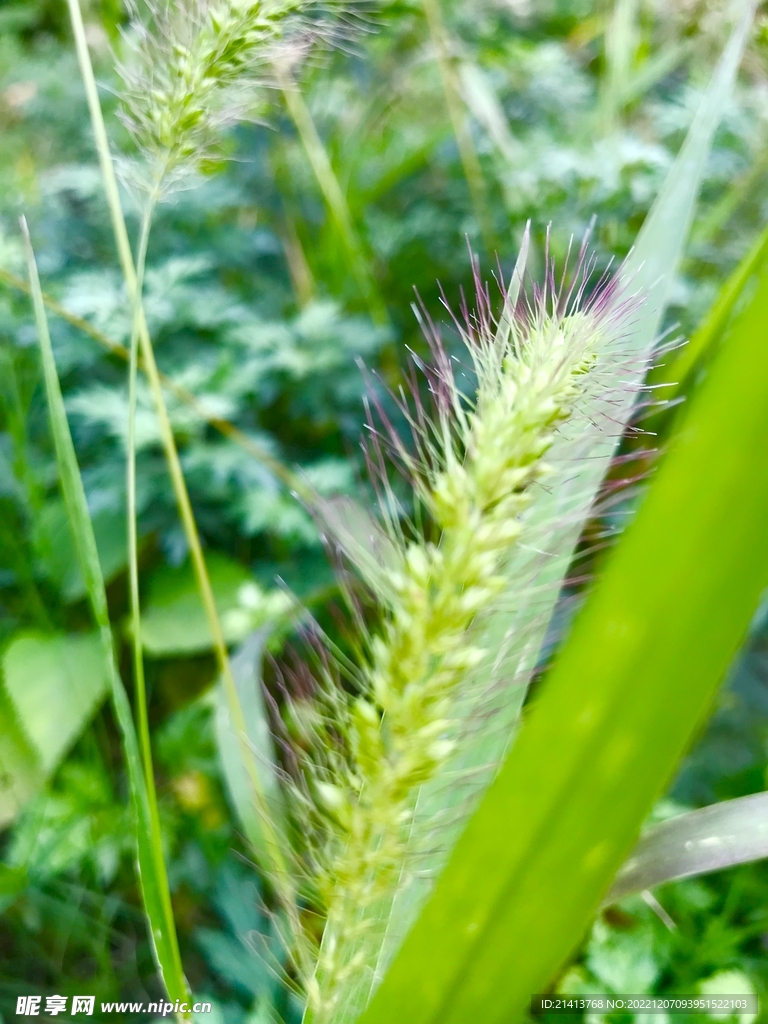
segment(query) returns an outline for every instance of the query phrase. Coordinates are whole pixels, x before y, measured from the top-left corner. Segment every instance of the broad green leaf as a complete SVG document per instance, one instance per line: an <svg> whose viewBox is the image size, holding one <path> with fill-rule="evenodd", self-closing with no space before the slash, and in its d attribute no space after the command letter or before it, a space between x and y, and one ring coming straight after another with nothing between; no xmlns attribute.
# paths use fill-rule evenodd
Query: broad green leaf
<svg viewBox="0 0 768 1024"><path fill-rule="evenodd" d="M479 645L490 653L467 684L456 716L467 723L464 735L446 772L421 790L411 837L412 856L419 856L420 871L411 875L398 894L391 912L382 908L382 917L388 918L381 957L370 983L376 985L413 922L474 806L500 764L514 736L530 677L538 662L548 626L581 533L628 420L660 330L670 288L682 257L714 132L723 115L754 16L753 0L741 4L742 14L708 86L685 141L640 232L637 242L622 271L618 301L639 292L646 298L621 331L608 339L599 355L601 363L600 386L583 408L576 410L547 457L556 474L538 494L527 525L527 542L506 568L509 584L493 615L481 625ZM361 994L350 993L342 1020L353 1020L359 1012Z"/></svg>
<svg viewBox="0 0 768 1024"><path fill-rule="evenodd" d="M620 869L604 901L608 905L624 896L671 880L693 876L768 857L768 793L759 793L723 802L679 815L648 830L642 837L629 858Z"/></svg>
<svg viewBox="0 0 768 1024"><path fill-rule="evenodd" d="M87 596L86 587L78 564L75 546L64 503L59 499L53 499L44 506L36 524L36 546L43 556L45 570L60 590L65 601L77 601ZM91 517L103 578L109 583L126 565L126 521L123 513L104 510Z"/></svg>
<svg viewBox="0 0 768 1024"><path fill-rule="evenodd" d="M141 630L144 649L149 654L158 657L195 654L213 648L213 639L192 566L188 562L179 567L163 566L152 575L143 609ZM208 555L206 561L225 640L230 644L239 643L255 628L284 614L290 605L289 598L280 591L262 592L244 566L222 554L214 552Z"/></svg>
<svg viewBox="0 0 768 1024"><path fill-rule="evenodd" d="M20 724L36 753L45 774L52 772L75 741L106 694L108 683L99 634L82 634L58 635L30 634L16 636L3 654L3 671L7 693L14 706Z"/></svg>
<svg viewBox="0 0 768 1024"><path fill-rule="evenodd" d="M5 691L4 687L0 686L0 829L13 820L21 808L39 789L43 785L45 777L39 759L20 726L16 712Z"/></svg>
<svg viewBox="0 0 768 1024"><path fill-rule="evenodd" d="M118 670L104 584L98 552L58 378L37 268L26 224L23 220L28 269L40 349L48 410L62 492L76 546L80 567L99 634L105 674L108 679L127 766L131 793L137 816L137 854L142 893L157 964L170 998L187 1001L188 991L181 965L160 834L153 826L136 735L129 702Z"/></svg>
<svg viewBox="0 0 768 1024"><path fill-rule="evenodd" d="M532 994L546 986L574 948L636 838L640 825L666 784L708 708L768 581L768 533L765 528L768 486L765 452L768 441L768 272L764 271L757 291L692 404L644 502L577 621L503 767L462 836L431 897L362 1019L367 1024L386 1024L402 1018L413 1024L451 1024L480 1019L489 1024L517 1019Z"/></svg>
<svg viewBox="0 0 768 1024"><path fill-rule="evenodd" d="M282 824L283 812L281 791L276 772L276 757L261 688L261 667L265 645L272 627L264 627L253 632L231 659L231 667L246 727L248 744L254 755L264 794L275 822ZM232 725L229 704L222 682L217 684L215 725L218 750L230 799L248 839L258 852L264 849L264 841L259 816L254 804L252 785L241 755L241 745Z"/></svg>

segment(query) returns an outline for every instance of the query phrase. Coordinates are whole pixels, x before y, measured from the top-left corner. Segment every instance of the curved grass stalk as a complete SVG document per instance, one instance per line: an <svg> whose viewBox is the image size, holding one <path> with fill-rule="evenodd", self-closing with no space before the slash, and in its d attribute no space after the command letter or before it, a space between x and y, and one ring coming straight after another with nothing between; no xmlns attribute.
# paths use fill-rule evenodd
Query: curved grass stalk
<svg viewBox="0 0 768 1024"><path fill-rule="evenodd" d="M161 438L197 581L213 640L214 651L230 706L234 728L240 738L243 757L251 784L264 837L263 849L259 852L289 918L292 931L298 931L298 914L293 883L286 863L281 840L264 792L254 755L248 744L246 727L229 661L226 645L207 569L162 390L159 374L138 288L138 280L120 199L119 192L78 0L68 0L79 63L84 84L120 263L131 301L136 313L138 338L159 423Z"/></svg>

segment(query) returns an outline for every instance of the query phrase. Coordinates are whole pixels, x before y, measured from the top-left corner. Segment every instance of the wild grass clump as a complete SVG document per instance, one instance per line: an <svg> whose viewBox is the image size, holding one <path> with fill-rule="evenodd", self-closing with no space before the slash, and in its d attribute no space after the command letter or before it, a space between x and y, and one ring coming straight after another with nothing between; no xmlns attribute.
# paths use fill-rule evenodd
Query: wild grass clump
<svg viewBox="0 0 768 1024"><path fill-rule="evenodd" d="M498 320L493 318L488 290L477 281L478 311L455 323L471 360L466 374L458 374L442 343L439 329L428 319L424 322L434 359L433 366L418 364L426 375L433 408L427 411L414 384L412 401L401 406L413 429L414 447L407 448L380 409L386 429L372 432L368 461L380 486L380 526L373 527L381 563L374 592L382 611L380 625L371 631L357 615L359 659L354 666L323 659L313 707L298 703L293 716L311 753L302 752L294 802L306 846L301 852L308 888L325 923L313 976L304 980L312 1021L333 1021L343 989L374 973L381 937L378 919L413 870L409 842L418 791L442 773L462 739L460 704L474 671L488 654L483 645L483 627L509 584L506 568L513 553L526 542L528 514L553 471L546 458L561 428L585 394L624 316L606 280L583 302L592 267L583 250L572 286L556 288L551 269L543 289L518 302L518 269ZM387 446L403 469L414 492L415 512L405 524L388 480L384 453Z"/></svg>
<svg viewBox="0 0 768 1024"><path fill-rule="evenodd" d="M275 77L336 231L299 220L305 196L293 193L291 146L278 139L255 190L277 184L280 202L260 203L277 242L282 228L300 303L312 297L313 272L333 263L335 283L318 276L321 293L343 294L354 277L374 319L389 322L379 287L396 285L368 256L414 251L388 246L393 209L402 210L402 233L435 257L434 235L410 186L420 165L449 185L444 132L452 126L486 248L494 248L488 204L506 194L512 222L527 214L528 199L510 194L520 171L551 164L539 152L539 118L550 120L552 101L530 103L541 82L519 87L483 72L481 54L497 59L497 45L455 39L433 0L424 2L451 125L414 110L411 51L426 66L413 24L385 55L398 89L375 90L398 116L389 143L377 102L346 102L361 80L343 84L344 109L326 146L289 66L331 33L327 9L302 0L139 0L125 55L122 113L138 153L135 178L145 187L138 247L130 247L78 0L68 1L131 312L126 493L136 729L119 673L101 566L58 383L34 258L28 257L62 490L99 632L128 769L143 899L159 973L180 1018L189 1019L177 931L163 849L189 851L174 815L161 825L143 666L135 422L139 349L158 412L160 431L218 665L217 745L250 858L272 885L265 895L306 1000L305 1024L352 1024L376 990L366 1021L511 1020L530 993L549 985L597 906L734 648L765 580L761 544L765 489L742 493L734 521L732 494L757 462L765 431L760 345L761 306L728 336L733 358L688 431L623 560L615 563L592 617L579 621L521 726L520 712L529 680L544 658L542 640L580 532L630 414L680 259L707 154L747 37L751 12L716 77L623 274L651 299L630 330L612 285L593 281L584 254L570 290L549 276L529 301L518 299L522 263L495 319L487 290L478 283L478 312L456 324L468 352L467 365L448 357L438 328L423 316L434 359L401 408L415 435L406 445L378 405L381 430L372 429L368 458L381 495L378 521L348 499L313 508L372 591L357 607L358 587L347 587L353 623L347 655L320 645L310 686L278 708L294 741L281 774L253 685L266 634L251 636L231 664L162 387L203 406L157 370L142 301L155 202L223 155L222 128L260 115L267 94L254 88ZM244 317L228 283L219 315L206 293L205 316L173 314L174 352L200 329L201 361L214 349L249 379L237 393L255 430L294 403L275 402L265 363L244 356L244 334L263 335L264 319ZM606 28L604 95L620 80L630 89L609 98L612 130L655 75L666 76L683 56L630 46L637 10L620 0ZM264 930L260 916L233 914L231 943L216 935L210 967L234 962L237 985L258 999L248 1016L273 1017L256 962L244 985L240 941ZM300 366L314 412L295 418L303 449L316 455L339 411L336 386L327 402L315 403L324 340ZM80 649L89 639L62 604L51 620L36 591L37 563L27 577L45 629L70 621L79 632L44 637L49 650ZM735 299L760 262L754 257L719 306L690 367L725 329ZM546 208L549 186L593 200L593 159L582 178L537 178L536 203ZM35 702L30 721L65 697L82 729L93 709L74 692ZM166 756L168 797L180 790L193 755ZM311 505L311 488L268 455L269 470ZM208 413L208 422L264 461L255 440ZM207 694L184 729L185 751L212 709ZM408 479L402 507L389 484L391 455ZM526 41L504 24L499 46L525 58ZM217 816L195 809L205 851ZM232 892L235 912L259 898L249 886ZM231 518L206 531L232 548ZM608 220L630 231L640 212L632 186L631 217ZM15 453L27 449L22 415L16 411ZM491 141L503 155L501 177L492 180ZM280 781L287 783L294 822L286 822ZM258 558L251 524L241 556ZM30 525L47 510L47 477ZM279 363L288 367L287 335L278 334ZM43 750L32 785L41 785L49 751ZM390 197L408 181L407 211ZM201 462L185 442L184 462L192 469ZM261 942L279 972L268 931ZM284 299L270 285L266 310ZM12 377L23 343L7 359ZM558 49L572 53L571 28ZM153 532L162 530L147 498ZM590 529L577 558L594 543ZM295 449L297 432L280 429Z"/></svg>

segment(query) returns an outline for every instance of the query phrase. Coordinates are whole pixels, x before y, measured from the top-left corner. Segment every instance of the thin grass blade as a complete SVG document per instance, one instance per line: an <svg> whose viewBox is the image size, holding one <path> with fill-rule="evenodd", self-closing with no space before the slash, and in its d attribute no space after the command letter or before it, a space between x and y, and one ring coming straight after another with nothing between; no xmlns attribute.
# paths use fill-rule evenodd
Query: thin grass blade
<svg viewBox="0 0 768 1024"><path fill-rule="evenodd" d="M232 674L236 684L246 726L248 743L256 758L264 792L273 819L282 823L284 818L283 800L276 768L277 760L261 688L261 667L265 645L273 627L264 627L254 631L231 658ZM260 817L254 806L247 767L243 762L237 736L232 724L228 699L221 680L217 686L215 728L218 751L231 802L249 841L256 851L263 849L265 842Z"/></svg>
<svg viewBox="0 0 768 1024"><path fill-rule="evenodd" d="M768 857L768 793L764 792L726 801L680 815L653 828L643 835L632 854L619 871L604 901L605 906L626 895L677 879L696 876Z"/></svg>
<svg viewBox="0 0 768 1024"><path fill-rule="evenodd" d="M523 158L522 146L513 136L504 108L488 75L475 63L463 61L459 69L462 97L468 108L479 123L485 129L503 158L510 163Z"/></svg>
<svg viewBox="0 0 768 1024"><path fill-rule="evenodd" d="M605 37L605 49L606 71L602 85L602 98L604 119L607 130L613 128L619 113L626 102L633 71L634 60L639 40L639 0L615 0L612 13L607 23Z"/></svg>
<svg viewBox="0 0 768 1024"><path fill-rule="evenodd" d="M423 7L440 76L446 106L478 225L485 248L490 256L497 248L487 186L468 122L461 77L452 59L452 44L444 22L438 0L423 0Z"/></svg>
<svg viewBox="0 0 768 1024"><path fill-rule="evenodd" d="M725 111L755 16L756 5L753 0L744 0L739 9L739 18L692 123L684 143L639 234L637 242L624 266L622 276L626 286L649 297L637 319L632 334L632 343L641 349L647 340L657 336L667 304L668 296L690 232L699 190L714 135Z"/></svg>
<svg viewBox="0 0 768 1024"><path fill-rule="evenodd" d="M97 549L59 383L34 255L26 225L22 222L25 240L31 289L40 344L47 401L62 491L75 541L81 569L99 634L102 654L127 766L132 800L136 810L138 867L145 910L158 966L170 999L188 1002L188 990L181 964L160 834L153 827L137 738L129 703L117 665L103 579Z"/></svg>
<svg viewBox="0 0 768 1024"><path fill-rule="evenodd" d="M284 68L276 66L275 73L289 113L293 121L310 165L349 259L349 268L367 305L373 322L384 325L389 325L389 316L374 277L369 258L352 218L347 201L324 145L300 90Z"/></svg>
<svg viewBox="0 0 768 1024"><path fill-rule="evenodd" d="M759 235L749 250L729 277L702 323L686 345L665 369L664 375L654 374L655 383L669 384L663 390L664 398L668 401L676 397L683 391L693 372L711 357L713 349L723 338L734 311L750 280L759 272L768 256L768 226Z"/></svg>

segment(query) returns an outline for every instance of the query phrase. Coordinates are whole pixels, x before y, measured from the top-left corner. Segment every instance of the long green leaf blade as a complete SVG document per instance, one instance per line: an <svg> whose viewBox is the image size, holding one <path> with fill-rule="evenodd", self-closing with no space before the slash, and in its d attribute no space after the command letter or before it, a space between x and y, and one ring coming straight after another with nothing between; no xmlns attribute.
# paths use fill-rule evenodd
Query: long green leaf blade
<svg viewBox="0 0 768 1024"><path fill-rule="evenodd" d="M679 354L671 363L665 375L666 379L675 378L664 390L664 399L669 400L678 395L694 370L713 354L713 349L722 339L735 308L748 283L761 268L768 256L768 226L758 236L750 249L730 275L704 320ZM662 383L662 376L658 373L655 377L655 383Z"/></svg>
<svg viewBox="0 0 768 1024"><path fill-rule="evenodd" d="M274 627L267 625L253 631L231 659L232 672L246 724L248 745L254 753L264 792L273 820L277 822L282 830L286 828L282 794L276 767L277 759L262 691L262 664L266 642ZM221 679L216 690L215 732L219 757L231 803L254 850L263 850L265 843L261 819L254 805L247 767L243 762L237 735L232 725L230 707Z"/></svg>
<svg viewBox="0 0 768 1024"><path fill-rule="evenodd" d="M645 834L619 872L604 902L609 905L624 896L671 880L694 876L768 857L768 793L759 793L726 801L683 814L657 825Z"/></svg>
<svg viewBox="0 0 768 1024"><path fill-rule="evenodd" d="M642 291L647 300L633 316L631 329L610 340L601 356L605 391L575 415L547 458L559 475L558 487L545 487L532 507L528 528L533 539L507 566L508 589L486 627L479 646L491 653L466 689L475 696L467 701L466 718L471 721L478 711L489 723L460 745L449 771L456 782L447 786L443 777L421 790L412 837L413 849L423 848L439 827L440 840L431 859L420 859L420 869L399 892L390 913L380 962L372 982L374 987L402 941L466 821L467 813L487 785L513 738L530 679L577 542L633 408L635 397L660 329L670 290L684 251L714 133L725 110L754 16L754 0L743 0L739 18L713 75L682 147L645 222L621 275L624 295ZM342 1021L354 1020L359 1012L360 993L351 994Z"/></svg>
<svg viewBox="0 0 768 1024"><path fill-rule="evenodd" d="M402 1018L413 1024L454 1024L475 1019L491 1024L515 1019L536 990L548 984L574 947L636 837L640 824L673 772L743 636L768 576L768 533L765 528L768 487L765 451L768 440L768 352L765 326L768 315L768 273L764 272L756 295L739 320L691 408L642 507L579 619L508 759L459 842L434 892L363 1018L364 1024L388 1024Z"/></svg>
<svg viewBox="0 0 768 1024"><path fill-rule="evenodd" d="M59 383L36 264L26 224L22 221L25 239L30 283L40 344L47 402L62 491L75 541L81 569L100 636L102 652L127 765L132 798L136 809L138 866L144 903L159 969L170 998L188 1003L188 991L181 964L160 835L153 829L136 734L129 703L117 666L105 590L97 548Z"/></svg>

